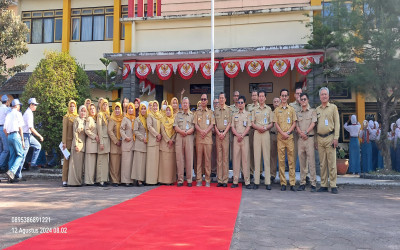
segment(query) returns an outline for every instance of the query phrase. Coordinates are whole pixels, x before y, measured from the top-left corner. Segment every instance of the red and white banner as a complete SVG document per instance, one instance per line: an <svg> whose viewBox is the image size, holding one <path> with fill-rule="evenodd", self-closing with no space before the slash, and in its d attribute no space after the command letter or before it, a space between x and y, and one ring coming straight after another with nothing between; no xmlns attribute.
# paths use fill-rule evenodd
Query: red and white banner
<svg viewBox="0 0 400 250"><path fill-rule="evenodd" d="M288 71L290 66L290 63L288 59L280 59L276 60L271 60L270 65L270 67L273 73L276 77L281 77L285 75Z"/></svg>
<svg viewBox="0 0 400 250"><path fill-rule="evenodd" d="M181 77L186 80L190 79L193 75L195 70L195 66L194 63L182 63L178 64L178 71Z"/></svg>
<svg viewBox="0 0 400 250"><path fill-rule="evenodd" d="M124 64L123 68L122 77L123 80L127 79L127 78L129 75L131 71L129 64Z"/></svg>
<svg viewBox="0 0 400 250"><path fill-rule="evenodd" d="M200 66L200 71L204 78L207 79L211 79L211 62L206 62L208 63L201 63ZM217 62L213 65L215 65L214 69L214 73L215 71L218 66L218 62Z"/></svg>
<svg viewBox="0 0 400 250"><path fill-rule="evenodd" d="M155 93L155 87L156 85L151 82L147 79L145 79L141 81L140 80L139 87L142 88L142 92L143 94L147 91L148 91L148 95L151 95Z"/></svg>
<svg viewBox="0 0 400 250"><path fill-rule="evenodd" d="M171 76L173 72L173 68L172 64L157 64L156 69L157 74L160 79L163 80L168 80Z"/></svg>
<svg viewBox="0 0 400 250"><path fill-rule="evenodd" d="M314 59L311 57L305 57L303 58L297 58L295 61L295 65L297 69L298 72L303 75L307 75L311 70L311 64L314 63Z"/></svg>
<svg viewBox="0 0 400 250"><path fill-rule="evenodd" d="M247 61L245 64L245 66L246 70L251 77L255 77L259 76L262 72L264 67L264 62L261 60L255 60L251 61Z"/></svg>
<svg viewBox="0 0 400 250"><path fill-rule="evenodd" d="M136 67L136 76L140 79L146 79L150 72L151 72L151 68L150 64L137 64Z"/></svg>
<svg viewBox="0 0 400 250"><path fill-rule="evenodd" d="M230 78L233 78L237 76L239 72L240 68L240 66L239 62L226 62L222 63L223 68L226 75L227 76Z"/></svg>

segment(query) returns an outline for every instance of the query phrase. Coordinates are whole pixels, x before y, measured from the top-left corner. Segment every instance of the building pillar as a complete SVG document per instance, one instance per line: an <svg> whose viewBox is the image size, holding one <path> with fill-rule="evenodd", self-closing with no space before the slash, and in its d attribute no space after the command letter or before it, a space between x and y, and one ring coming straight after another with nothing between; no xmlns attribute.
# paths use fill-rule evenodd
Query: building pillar
<svg viewBox="0 0 400 250"><path fill-rule="evenodd" d="M63 0L63 5L62 32L62 52L69 52L69 46L71 30L71 0Z"/></svg>
<svg viewBox="0 0 400 250"><path fill-rule="evenodd" d="M121 0L114 0L114 7L113 26L113 53L117 53L121 52L120 49L120 39L121 35L120 32L120 28L121 8Z"/></svg>
<svg viewBox="0 0 400 250"><path fill-rule="evenodd" d="M125 23L125 37L124 52L132 52L132 23Z"/></svg>
<svg viewBox="0 0 400 250"><path fill-rule="evenodd" d="M361 123L365 120L365 96L362 94L357 92L356 95L356 113L358 121Z"/></svg>

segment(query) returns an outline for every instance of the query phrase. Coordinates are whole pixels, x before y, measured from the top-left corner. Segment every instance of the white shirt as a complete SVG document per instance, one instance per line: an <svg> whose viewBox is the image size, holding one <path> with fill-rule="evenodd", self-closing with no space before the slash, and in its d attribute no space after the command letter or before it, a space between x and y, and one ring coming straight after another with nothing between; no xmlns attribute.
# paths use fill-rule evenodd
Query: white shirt
<svg viewBox="0 0 400 250"><path fill-rule="evenodd" d="M24 125L24 121L21 112L17 111L16 109L12 109L12 111L11 112L7 114L4 125L4 129L6 129L7 133L18 132L20 127L22 128Z"/></svg>
<svg viewBox="0 0 400 250"><path fill-rule="evenodd" d="M5 121L5 119L7 115L11 110L12 109L8 107L4 104L1 104L0 107L0 125L4 125Z"/></svg>
<svg viewBox="0 0 400 250"><path fill-rule="evenodd" d="M378 139L377 136L377 134L378 130L376 129L371 129L369 126L368 129L370 134L369 137L370 141L374 141Z"/></svg>
<svg viewBox="0 0 400 250"><path fill-rule="evenodd" d="M359 132L361 128L360 122L355 125L348 125L347 121L344 125L344 128L349 132L351 137L357 137L359 136Z"/></svg>
<svg viewBox="0 0 400 250"><path fill-rule="evenodd" d="M24 124L23 128L23 133L31 133L30 128L34 128L34 122L33 113L31 109L29 107L25 112L23 116Z"/></svg>

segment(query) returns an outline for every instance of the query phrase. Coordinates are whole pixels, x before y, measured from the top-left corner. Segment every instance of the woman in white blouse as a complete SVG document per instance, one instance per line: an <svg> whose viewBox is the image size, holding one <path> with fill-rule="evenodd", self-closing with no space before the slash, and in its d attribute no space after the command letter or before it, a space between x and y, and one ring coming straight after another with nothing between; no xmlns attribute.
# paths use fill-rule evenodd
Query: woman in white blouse
<svg viewBox="0 0 400 250"><path fill-rule="evenodd" d="M351 118L351 126L350 124L349 126L347 121L344 125L344 127L350 134L349 155L349 172L355 174L361 173L360 168L360 147L359 140L358 138L361 127L360 123L358 122L357 121L356 115L352 115Z"/></svg>

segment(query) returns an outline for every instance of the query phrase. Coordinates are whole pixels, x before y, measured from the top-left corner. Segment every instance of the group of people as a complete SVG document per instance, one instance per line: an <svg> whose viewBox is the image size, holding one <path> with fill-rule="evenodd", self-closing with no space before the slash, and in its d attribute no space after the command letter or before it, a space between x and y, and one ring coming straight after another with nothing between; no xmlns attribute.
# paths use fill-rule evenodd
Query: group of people
<svg viewBox="0 0 400 250"><path fill-rule="evenodd" d="M249 189L259 189L260 177L264 166L266 190L271 190L271 182L276 178L278 156L281 190L285 192L287 185L285 174L285 159L288 159L290 191L305 191L307 173L311 178L311 191L327 192L330 185L332 193L337 193L336 180L336 147L338 143L340 123L337 107L329 102L329 89L324 87L319 90L321 105L315 110L308 105L308 95L299 88L295 90L296 101L288 105L289 91L285 89L280 90L280 97L274 99L274 112L266 103L266 94L265 90L253 91L251 104L246 105L246 98L240 95L238 91L234 92L234 105L226 106L226 94L221 92L213 110L209 110L207 94L202 94L196 110L191 112L188 97L181 97L181 106L177 98L172 98L170 106L165 99L160 106L157 101L141 102L136 98L132 104L126 97L122 103L116 102L111 115L108 100L101 98L97 106L89 100L77 109L77 104L72 99L68 104L68 111L63 120L63 148L71 152L69 159L64 159L63 168L63 186L99 185L113 185L136 186L177 183L178 187L182 187L186 176L187 186L191 187L194 174L197 186L203 186L203 173L205 177L205 186L210 187L212 154L216 155L217 187L227 187L229 176L229 157L233 160L233 181L232 188L238 187L240 173L242 173L245 187ZM321 186L317 191L314 152L314 142L317 142L321 166ZM295 164L297 155L299 155L301 170L300 186L295 189ZM249 177L254 174L254 183Z"/></svg>

